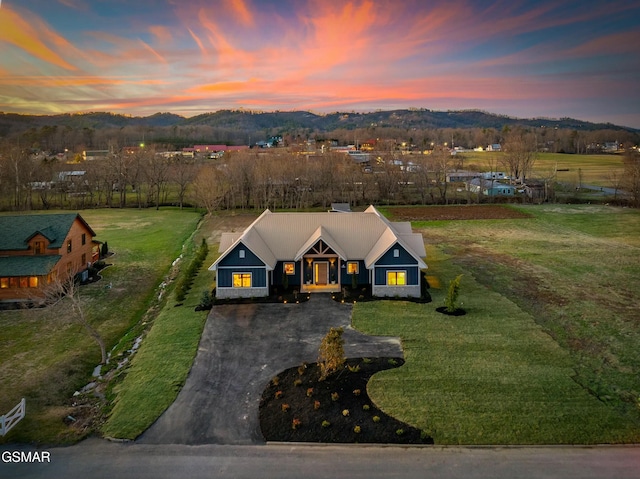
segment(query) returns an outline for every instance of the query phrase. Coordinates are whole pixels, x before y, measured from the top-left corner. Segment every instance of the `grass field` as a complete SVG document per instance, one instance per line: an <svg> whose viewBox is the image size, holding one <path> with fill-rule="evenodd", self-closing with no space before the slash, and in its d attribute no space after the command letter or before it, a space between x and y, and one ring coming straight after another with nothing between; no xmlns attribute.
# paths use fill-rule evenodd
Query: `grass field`
<svg viewBox="0 0 640 479"><path fill-rule="evenodd" d="M381 303L358 304L354 311L354 326L367 333L402 336L407 362L405 367L375 375L369 387L373 400L388 413L431 432L437 444L496 444L611 443L640 441L640 316L637 305L640 294L640 254L640 211L596 206L551 206L525 207L532 219L465 221L444 221L413 223L425 236L431 277L445 285L456 275L464 272L461 299L468 315L454 319L434 312L443 303L444 289L432 289L434 303L426 305Z"/></svg>
<svg viewBox="0 0 640 479"><path fill-rule="evenodd" d="M605 154L595 155L586 155L551 153L538 153L533 169L533 176L551 178L555 174L556 181L577 186L582 178L582 185L586 184L607 187L613 187L609 177L613 174L622 175L624 168L622 155L609 155ZM492 160L494 163L493 168L499 171L504 171L504 166L500 164L505 152L472 152L463 154L463 168L477 167L483 171L489 171Z"/></svg>
<svg viewBox="0 0 640 479"><path fill-rule="evenodd" d="M114 407L102 431L105 436L130 439L134 439L147 429L173 402L184 383L195 356L208 311L195 312L195 308L199 303L204 291L210 292L214 285L215 274L207 270L217 256L217 244L211 244L216 238L211 236L217 218L206 217L190 244L192 247L200 244L202 237L210 244L209 253L184 300L179 307L175 299L175 291L170 290L167 301L155 320L153 326L145 338L128 371L122 382L114 387L113 401ZM183 262L186 266L193 256L193 250L185 255Z"/></svg>
<svg viewBox="0 0 640 479"><path fill-rule="evenodd" d="M79 432L65 426L62 419L73 412L69 401L74 391L89 382L93 368L100 362L99 348L82 328L65 320L69 313L67 303L61 302L55 306L39 310L2 312L0 316L0 389L0 411L6 412L24 396L27 401L27 417L0 441L7 442L62 443L76 440ZM107 261L113 265L103 270L104 280L82 288L81 293L89 319L105 339L110 350L142 317L154 301L154 292L176 257L180 254L183 244L192 233L200 218L199 214L171 209L157 210L89 210L80 212L96 232L98 240L107 241L110 250L116 254Z"/></svg>

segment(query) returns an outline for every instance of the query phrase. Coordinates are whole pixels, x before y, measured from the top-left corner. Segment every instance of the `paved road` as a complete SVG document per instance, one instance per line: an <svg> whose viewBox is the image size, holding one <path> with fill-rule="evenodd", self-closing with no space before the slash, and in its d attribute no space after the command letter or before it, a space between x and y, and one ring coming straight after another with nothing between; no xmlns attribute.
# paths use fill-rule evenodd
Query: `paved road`
<svg viewBox="0 0 640 479"><path fill-rule="evenodd" d="M352 305L336 303L328 295L313 295L310 301L298 304L256 304L215 306L209 316L192 369L182 390L173 404L137 441L144 444L259 444L264 442L259 427L258 407L263 390L270 379L285 369L317 360L319 344L331 327L344 326L345 352L347 357L386 356L403 357L399 339L367 336L350 329Z"/></svg>
<svg viewBox="0 0 640 479"><path fill-rule="evenodd" d="M484 478L507 479L551 479L638 479L640 475L640 447L622 447L478 448L438 447L416 448L369 446L299 446L295 445L261 446L231 446L209 445L204 446L115 444L96 439L91 439L73 447L50 449L51 463L9 464L0 462L0 478L58 479L90 478L147 479L182 478L283 479L350 478L377 479L432 478L465 479Z"/></svg>

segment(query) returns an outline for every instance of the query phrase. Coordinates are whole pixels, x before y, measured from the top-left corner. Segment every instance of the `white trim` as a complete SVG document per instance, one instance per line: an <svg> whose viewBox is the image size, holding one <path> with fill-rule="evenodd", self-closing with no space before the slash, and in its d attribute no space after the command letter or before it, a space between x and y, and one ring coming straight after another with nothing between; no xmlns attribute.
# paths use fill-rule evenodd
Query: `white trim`
<svg viewBox="0 0 640 479"><path fill-rule="evenodd" d="M417 268L420 266L417 264L393 264L391 265L374 265L373 269L374 268Z"/></svg>

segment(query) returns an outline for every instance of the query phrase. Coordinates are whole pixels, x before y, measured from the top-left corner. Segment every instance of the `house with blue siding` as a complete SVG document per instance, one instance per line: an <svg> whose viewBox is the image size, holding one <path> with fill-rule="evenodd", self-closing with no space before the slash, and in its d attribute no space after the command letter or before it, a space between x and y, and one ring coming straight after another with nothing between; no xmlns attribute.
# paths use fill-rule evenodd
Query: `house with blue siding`
<svg viewBox="0 0 640 479"><path fill-rule="evenodd" d="M326 292L340 292L343 286L370 286L374 296L420 297L420 271L427 268L424 259L426 255L422 234L413 233L410 222L390 222L375 207L371 206L363 212L330 213L276 213L266 210L244 231L235 233L222 233L219 249L222 253L209 269L216 272L216 293L219 298L267 297L273 288L294 288L303 293Z"/></svg>

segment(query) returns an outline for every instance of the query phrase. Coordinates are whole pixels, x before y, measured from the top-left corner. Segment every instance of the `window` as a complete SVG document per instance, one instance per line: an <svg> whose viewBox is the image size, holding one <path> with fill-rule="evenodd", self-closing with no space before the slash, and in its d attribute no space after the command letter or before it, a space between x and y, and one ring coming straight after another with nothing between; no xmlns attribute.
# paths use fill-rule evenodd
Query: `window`
<svg viewBox="0 0 640 479"><path fill-rule="evenodd" d="M233 273L233 288L251 288L251 273Z"/></svg>
<svg viewBox="0 0 640 479"><path fill-rule="evenodd" d="M67 253L71 253L72 251L72 240L68 240L67 243Z"/></svg>
<svg viewBox="0 0 640 479"><path fill-rule="evenodd" d="M10 284L10 288L14 289L19 287L19 278L17 277L11 277L9 282Z"/></svg>
<svg viewBox="0 0 640 479"><path fill-rule="evenodd" d="M1 289L5 289L9 288L9 278L7 277L2 277L4 278L0 278L0 287Z"/></svg>
<svg viewBox="0 0 640 479"><path fill-rule="evenodd" d="M347 273L350 274L358 274L359 263L357 262L347 262Z"/></svg>
<svg viewBox="0 0 640 479"><path fill-rule="evenodd" d="M33 276L29 277L29 287L32 288L37 288L38 286L38 277L36 276Z"/></svg>
<svg viewBox="0 0 640 479"><path fill-rule="evenodd" d="M19 282L20 288L27 288L28 286L28 277L20 277Z"/></svg>
<svg viewBox="0 0 640 479"><path fill-rule="evenodd" d="M83 233L81 239L82 237L81 242L81 244L84 245L86 244L86 235L87 234Z"/></svg>
<svg viewBox="0 0 640 479"><path fill-rule="evenodd" d="M393 256L394 258L398 258L400 256L399 253L399 249L394 249L393 252Z"/></svg>
<svg viewBox="0 0 640 479"><path fill-rule="evenodd" d="M402 286L406 285L406 271L387 271L387 285L392 286Z"/></svg>
<svg viewBox="0 0 640 479"><path fill-rule="evenodd" d="M284 273L288 275L292 275L295 274L295 264L291 262L288 262L283 264Z"/></svg>
<svg viewBox="0 0 640 479"><path fill-rule="evenodd" d="M36 241L35 243L34 241L34 252L36 255L40 255L44 254L44 242L40 241Z"/></svg>
<svg viewBox="0 0 640 479"><path fill-rule="evenodd" d="M239 253L239 258L245 258L245 250L241 249L240 249L238 253Z"/></svg>

